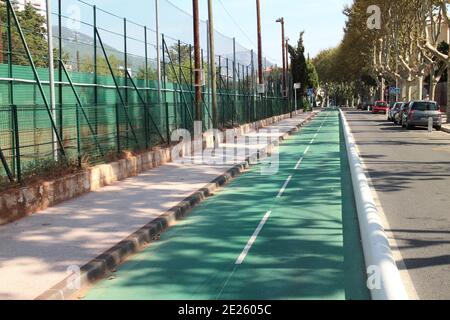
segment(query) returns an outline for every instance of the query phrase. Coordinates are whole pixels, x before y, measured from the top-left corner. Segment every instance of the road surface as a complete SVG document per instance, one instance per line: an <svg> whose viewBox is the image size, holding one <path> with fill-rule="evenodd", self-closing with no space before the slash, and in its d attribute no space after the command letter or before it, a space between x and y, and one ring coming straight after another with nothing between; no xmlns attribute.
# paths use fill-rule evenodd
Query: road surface
<svg viewBox="0 0 450 320"><path fill-rule="evenodd" d="M407 271L417 294L419 299L450 299L450 135L442 132L429 133L424 127L409 131L387 122L385 115L373 115L367 112L348 111L346 115L367 168L385 215L390 226L390 232L396 240ZM401 262L398 267L403 268Z"/></svg>
<svg viewBox="0 0 450 320"><path fill-rule="evenodd" d="M161 235L161 239L139 254L133 257L108 278L101 281L87 293L86 299L224 299L368 299L369 295L365 285L365 270L352 192L344 146L341 140L338 113L331 111L322 113L305 128L282 145L280 149L280 170L277 175L262 176L258 167L237 178L223 190L207 200L193 211L188 218Z"/></svg>

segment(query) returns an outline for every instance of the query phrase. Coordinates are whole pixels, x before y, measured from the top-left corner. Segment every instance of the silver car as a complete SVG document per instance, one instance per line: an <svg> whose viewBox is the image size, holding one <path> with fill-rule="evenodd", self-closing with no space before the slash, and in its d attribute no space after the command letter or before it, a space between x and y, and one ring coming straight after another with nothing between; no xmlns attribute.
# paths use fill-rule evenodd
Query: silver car
<svg viewBox="0 0 450 320"><path fill-rule="evenodd" d="M429 126L429 119L432 118L433 120L433 127L437 130L441 130L442 124L442 116L439 107L437 103L433 101L411 101L405 108L402 114L402 125L404 128L411 129L416 126Z"/></svg>
<svg viewBox="0 0 450 320"><path fill-rule="evenodd" d="M393 122L397 121L395 119L396 114L400 112L401 110L402 105L403 107L404 102L397 102L389 109L388 114L388 121L393 121Z"/></svg>

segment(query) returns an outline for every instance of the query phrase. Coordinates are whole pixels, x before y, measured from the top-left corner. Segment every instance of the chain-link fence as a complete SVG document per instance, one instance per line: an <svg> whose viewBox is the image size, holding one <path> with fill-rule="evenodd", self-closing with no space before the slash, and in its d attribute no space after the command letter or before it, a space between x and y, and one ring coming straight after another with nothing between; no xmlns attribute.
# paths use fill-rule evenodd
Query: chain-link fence
<svg viewBox="0 0 450 320"><path fill-rule="evenodd" d="M193 130L194 114L194 90L192 16L165 0L160 0L160 46L161 80L158 85L157 68L158 64L157 35L155 28L130 20L81 0L58 0L52 10L55 77L55 105L50 104L49 70L45 8L29 5L20 5L20 1L0 1L0 157L2 162L0 177L2 181L16 182L46 165L61 162L103 162L125 151L138 151L169 143L171 131L181 128ZM217 79L217 110L219 127L223 129L291 111L288 100L282 97L280 79L266 74L266 94L260 97L256 92L257 59L254 52L243 47L234 40L216 31L215 36ZM202 115L205 130L212 128L210 58L206 21L201 21L202 62L204 73ZM265 58L265 67L272 66ZM146 20L155 20L151 15Z"/></svg>

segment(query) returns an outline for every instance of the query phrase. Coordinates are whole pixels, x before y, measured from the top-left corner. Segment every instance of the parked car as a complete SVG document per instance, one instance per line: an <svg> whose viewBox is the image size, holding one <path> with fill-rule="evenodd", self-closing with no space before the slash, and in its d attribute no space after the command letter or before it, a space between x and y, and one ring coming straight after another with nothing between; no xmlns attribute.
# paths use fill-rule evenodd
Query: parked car
<svg viewBox="0 0 450 320"><path fill-rule="evenodd" d="M437 130L441 130L442 124L442 117L439 106L436 102L432 101L412 101L404 110L402 117L402 125L404 128L411 129L415 126L428 126L429 117L433 119L433 127Z"/></svg>
<svg viewBox="0 0 450 320"><path fill-rule="evenodd" d="M405 103L403 102L396 102L388 111L388 121L394 121L395 119L395 114L399 112L401 110L401 106Z"/></svg>
<svg viewBox="0 0 450 320"><path fill-rule="evenodd" d="M388 112L389 106L387 102L383 101L376 101L374 106L372 110L372 113L377 113L381 112L386 114Z"/></svg>
<svg viewBox="0 0 450 320"><path fill-rule="evenodd" d="M402 118L403 114L408 106L410 102L403 102L398 111L393 113L393 120L394 124L399 125L403 124L402 123Z"/></svg>

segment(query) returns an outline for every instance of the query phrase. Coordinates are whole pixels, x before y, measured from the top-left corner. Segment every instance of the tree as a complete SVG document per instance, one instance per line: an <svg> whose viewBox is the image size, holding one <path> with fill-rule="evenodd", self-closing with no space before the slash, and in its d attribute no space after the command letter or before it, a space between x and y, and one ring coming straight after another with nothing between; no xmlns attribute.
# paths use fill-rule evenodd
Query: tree
<svg viewBox="0 0 450 320"><path fill-rule="evenodd" d="M107 57L115 76L121 77L125 76L123 68L123 60L118 59L113 53ZM95 69L94 66L94 62L93 57L87 56L82 57L79 70L86 73L94 73ZM109 67L105 58L100 56L97 59L97 74L105 76L111 75Z"/></svg>
<svg viewBox="0 0 450 320"><path fill-rule="evenodd" d="M308 60L307 63L307 84L308 88L310 88L317 89L319 86L319 80L317 72L315 67L311 60Z"/></svg>
<svg viewBox="0 0 450 320"><path fill-rule="evenodd" d="M145 80L147 75L149 80L157 80L157 73L155 69L153 67L149 66L148 65L147 71L146 71L144 66L141 66L138 71L136 77L139 80Z"/></svg>
<svg viewBox="0 0 450 320"><path fill-rule="evenodd" d="M48 67L48 62L47 58L48 54L48 46L46 36L46 18L40 15L37 11L30 3L26 3L24 10L16 12L16 14L22 29L36 67ZM13 64L18 65L30 65L27 55L18 31L17 27L12 18L11 19L11 41L13 52L11 59ZM7 22L6 3L0 3L0 20L3 22ZM7 28L2 26L1 35L2 48L7 48ZM57 57L57 52L55 49L55 57ZM8 50L4 49L3 52Z"/></svg>
<svg viewBox="0 0 450 320"><path fill-rule="evenodd" d="M290 46L288 48L291 59L291 71L294 83L301 83L301 90L305 96L308 86L308 69L306 59L304 54L305 50L303 38L304 36L304 32L301 32L298 42L296 47Z"/></svg>

